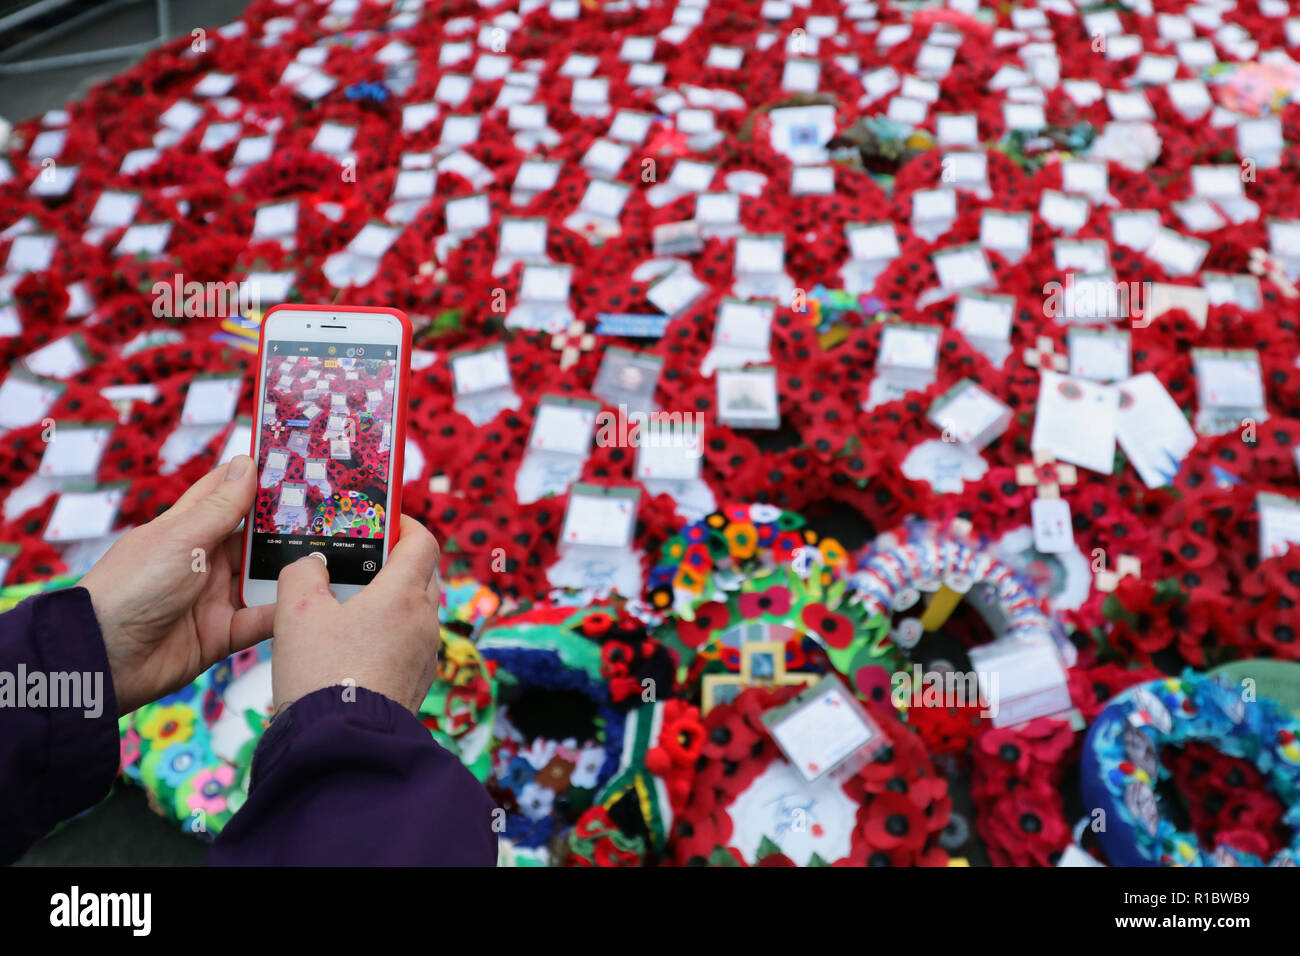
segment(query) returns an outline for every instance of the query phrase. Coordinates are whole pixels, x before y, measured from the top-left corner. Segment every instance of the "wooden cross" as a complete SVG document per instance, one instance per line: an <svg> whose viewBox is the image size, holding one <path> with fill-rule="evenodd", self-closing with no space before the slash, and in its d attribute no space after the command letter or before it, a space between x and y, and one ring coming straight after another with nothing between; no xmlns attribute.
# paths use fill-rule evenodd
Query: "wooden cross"
<svg viewBox="0 0 1300 956"><path fill-rule="evenodd" d="M1033 451L1033 463L1020 463L1016 469L1016 481L1019 486L1037 486L1037 497L1051 499L1060 497L1060 485L1073 485L1077 483L1077 471L1074 465L1058 463L1053 453L1043 449Z"/></svg>
<svg viewBox="0 0 1300 956"><path fill-rule="evenodd" d="M1024 353L1024 361L1027 366L1040 369L1047 367L1059 372L1065 372L1068 367L1068 360L1066 356L1055 352L1054 341L1048 336L1038 336L1035 348L1026 349Z"/></svg>
<svg viewBox="0 0 1300 956"><path fill-rule="evenodd" d="M1131 555L1123 555L1118 558L1115 570L1103 569L1095 573L1095 586L1098 591L1108 593L1114 591L1121 579L1128 576L1140 578L1141 574L1141 565L1139 559Z"/></svg>
<svg viewBox="0 0 1300 956"><path fill-rule="evenodd" d="M1289 280L1280 262L1272 257L1262 248L1254 248L1250 251L1248 266L1250 272L1261 277L1267 277L1287 298L1296 298L1300 293Z"/></svg>
<svg viewBox="0 0 1300 956"><path fill-rule="evenodd" d="M565 332L555 334L552 338L551 348L561 352L560 370L567 370L577 363L582 352L590 351L594 348L596 340L594 334L587 332L587 325L581 321L573 321Z"/></svg>

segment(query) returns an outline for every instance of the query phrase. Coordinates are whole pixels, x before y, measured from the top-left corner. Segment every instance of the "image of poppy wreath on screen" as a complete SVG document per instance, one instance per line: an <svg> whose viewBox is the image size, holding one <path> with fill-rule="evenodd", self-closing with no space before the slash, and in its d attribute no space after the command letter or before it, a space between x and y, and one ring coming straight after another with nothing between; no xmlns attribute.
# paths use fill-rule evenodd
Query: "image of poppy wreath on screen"
<svg viewBox="0 0 1300 956"><path fill-rule="evenodd" d="M1255 696L1253 685L1188 671L1180 678L1167 678L1135 685L1117 696L1097 717L1085 738L1080 771L1085 809L1094 814L1104 814L1104 828L1096 828L1098 843L1113 866L1295 866L1300 858L1300 718L1274 699ZM1161 792L1161 784L1171 774L1162 764L1162 749L1207 743L1226 756L1248 760L1286 808L1280 822L1291 829L1291 838L1267 858L1236 844L1244 842L1222 833L1214 847L1203 846L1196 833L1182 830L1170 817L1174 798Z"/></svg>
<svg viewBox="0 0 1300 956"><path fill-rule="evenodd" d="M782 754L761 719L763 713L785 704L800 691L796 687L746 689L731 703L717 706L705 717L701 753L687 801L674 826L675 861L681 865L762 866L875 866L948 865L948 855L937 843L952 811L947 782L935 772L921 739L887 711L871 711L888 739L862 766L838 782L825 775L809 784Z"/></svg>

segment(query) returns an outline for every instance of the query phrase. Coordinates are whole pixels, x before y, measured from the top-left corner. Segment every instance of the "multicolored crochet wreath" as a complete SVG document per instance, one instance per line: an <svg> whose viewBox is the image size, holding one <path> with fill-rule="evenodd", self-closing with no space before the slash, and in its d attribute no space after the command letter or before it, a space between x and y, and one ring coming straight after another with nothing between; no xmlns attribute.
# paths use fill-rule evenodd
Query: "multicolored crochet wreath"
<svg viewBox="0 0 1300 956"><path fill-rule="evenodd" d="M161 815L179 823L184 831L211 840L245 801L252 755L272 715L271 641L235 655L210 669L182 690L120 719L122 775L145 788L151 807ZM489 775L497 685L473 641L444 629L437 675L418 714L437 742L457 756L482 781ZM487 599L478 583L460 577L444 587L442 617L459 621L474 620L487 609Z"/></svg>
<svg viewBox="0 0 1300 956"><path fill-rule="evenodd" d="M120 719L123 776L145 788L151 807L161 815L179 823L184 831L211 840L245 801L252 755L272 717L271 672L271 642L264 642L213 667L180 691ZM472 642L444 631L437 676L418 713L435 740L458 757L481 780L488 776L496 687Z"/></svg>
<svg viewBox="0 0 1300 956"><path fill-rule="evenodd" d="M145 788L151 807L159 814L180 824L184 831L209 840L217 835L246 799L253 752L272 716L270 642L266 642L232 657L209 670L190 685L121 719L122 774Z"/></svg>
<svg viewBox="0 0 1300 956"><path fill-rule="evenodd" d="M1098 839L1111 863L1124 866L1295 866L1300 858L1300 718L1270 698L1256 698L1249 686L1187 671L1181 678L1167 678L1136 685L1115 698L1094 721L1085 739L1080 770L1085 806L1104 815L1105 826L1098 829ZM1162 748L1197 741L1209 742L1225 754L1250 760L1287 807L1282 822L1293 829L1292 841L1268 860L1223 841L1211 851L1200 844L1196 834L1181 831L1161 812L1160 781L1169 775L1160 762Z"/></svg>
<svg viewBox="0 0 1300 956"><path fill-rule="evenodd" d="M698 709L678 699L656 702L646 702L628 712L623 736L624 746L618 769L597 794L593 806L583 814L569 836L567 865L638 865L663 856L676 814L684 803L704 738Z"/></svg>
<svg viewBox="0 0 1300 956"><path fill-rule="evenodd" d="M802 578L816 575L826 587L847 563L847 551L836 540L819 536L798 513L764 504L730 504L686 527L665 542L647 581L647 602L656 611L674 610L689 620L698 604L724 598L726 593L738 590L745 579L756 571L784 566L796 569Z"/></svg>
<svg viewBox="0 0 1300 956"><path fill-rule="evenodd" d="M584 625L593 620L604 626L609 616L602 606L579 608L543 604L525 613L494 619L480 632L478 651L493 666L499 689L488 790L506 813L500 840L523 850L545 851L553 836L562 835L593 802L596 792L616 771L623 749L624 717L611 700L609 683L602 675L602 645L584 633Z"/></svg>

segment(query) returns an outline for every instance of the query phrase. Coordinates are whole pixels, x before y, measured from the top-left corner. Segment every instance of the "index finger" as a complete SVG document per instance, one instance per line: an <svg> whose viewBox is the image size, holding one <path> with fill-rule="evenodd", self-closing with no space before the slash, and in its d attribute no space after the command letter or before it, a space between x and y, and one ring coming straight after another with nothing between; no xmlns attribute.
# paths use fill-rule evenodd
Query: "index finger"
<svg viewBox="0 0 1300 956"><path fill-rule="evenodd" d="M164 518L175 517L183 513L207 496L222 482L231 462L227 461L217 466L195 482L180 496L174 504L158 517Z"/></svg>
<svg viewBox="0 0 1300 956"><path fill-rule="evenodd" d="M419 521L402 514L399 540L393 547L385 563L370 585L379 589L410 587L427 590L433 577L437 572L440 555L440 547L435 537Z"/></svg>

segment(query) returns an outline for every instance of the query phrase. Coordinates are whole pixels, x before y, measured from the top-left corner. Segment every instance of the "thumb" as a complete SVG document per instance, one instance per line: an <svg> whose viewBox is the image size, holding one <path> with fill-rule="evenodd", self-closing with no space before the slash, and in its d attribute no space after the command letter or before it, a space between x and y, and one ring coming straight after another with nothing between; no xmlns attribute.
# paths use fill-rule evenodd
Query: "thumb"
<svg viewBox="0 0 1300 956"><path fill-rule="evenodd" d="M335 604L334 596L329 590L329 575L324 553L314 552L285 566L280 572L278 580L276 608L279 613L300 610L316 600L324 599Z"/></svg>
<svg viewBox="0 0 1300 956"><path fill-rule="evenodd" d="M221 480L191 507L178 516L179 520L193 536L213 542L224 539L235 530L251 509L256 493L256 484L252 459L245 455L237 455L228 463Z"/></svg>

